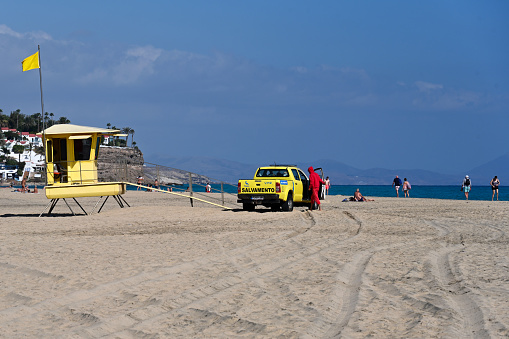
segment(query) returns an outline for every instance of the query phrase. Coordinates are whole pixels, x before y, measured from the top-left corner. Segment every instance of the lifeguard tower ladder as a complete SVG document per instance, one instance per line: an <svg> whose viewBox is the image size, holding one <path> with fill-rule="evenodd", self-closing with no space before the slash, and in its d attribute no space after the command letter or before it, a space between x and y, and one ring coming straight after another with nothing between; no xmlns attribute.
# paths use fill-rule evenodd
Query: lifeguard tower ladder
<svg viewBox="0 0 509 339"><path fill-rule="evenodd" d="M102 135L114 135L120 132L119 130L106 129L68 124L58 124L48 128L41 133L44 137L46 156L46 163L47 185L45 189L46 198L52 199L40 216L49 208L48 215L50 215L59 200L63 199L73 214L75 214L64 198L72 198L85 214L88 214L75 198L82 197L100 197L94 208L95 209L103 197L106 197L98 212L102 209L109 196L113 196L121 208L129 204L120 196L126 192L126 182L98 182L97 163Z"/></svg>

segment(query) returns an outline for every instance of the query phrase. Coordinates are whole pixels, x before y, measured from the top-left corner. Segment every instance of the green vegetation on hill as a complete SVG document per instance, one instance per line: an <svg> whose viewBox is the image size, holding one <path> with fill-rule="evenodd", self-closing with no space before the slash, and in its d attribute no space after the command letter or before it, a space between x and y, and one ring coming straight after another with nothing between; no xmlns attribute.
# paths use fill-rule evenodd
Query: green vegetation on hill
<svg viewBox="0 0 509 339"><path fill-rule="evenodd" d="M9 115L3 114L3 110L0 109L0 127L5 127L19 131L28 132L34 134L42 131L44 123L49 127L55 124L66 124L71 123L69 119L63 116L58 118L52 113L45 112L43 117L40 113L35 113L31 115L28 115L21 113L20 109L14 110L16 111L11 111Z"/></svg>
<svg viewBox="0 0 509 339"><path fill-rule="evenodd" d="M111 123L107 123L107 129L120 130L121 133L126 135L125 139L115 138L110 139L109 143L107 144L110 146L117 146L124 147L128 145L128 139L130 134L131 136L131 147L138 148L134 139L135 130L129 127L117 128L116 126L112 126Z"/></svg>

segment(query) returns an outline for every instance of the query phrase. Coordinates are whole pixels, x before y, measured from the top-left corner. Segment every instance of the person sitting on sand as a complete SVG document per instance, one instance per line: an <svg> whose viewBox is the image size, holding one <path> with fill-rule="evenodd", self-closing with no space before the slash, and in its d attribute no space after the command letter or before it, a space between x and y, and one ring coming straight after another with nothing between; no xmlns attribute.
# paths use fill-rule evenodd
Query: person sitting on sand
<svg viewBox="0 0 509 339"><path fill-rule="evenodd" d="M368 199L361 194L359 189L358 187L355 193L354 192L354 197L355 201L374 201L374 199Z"/></svg>

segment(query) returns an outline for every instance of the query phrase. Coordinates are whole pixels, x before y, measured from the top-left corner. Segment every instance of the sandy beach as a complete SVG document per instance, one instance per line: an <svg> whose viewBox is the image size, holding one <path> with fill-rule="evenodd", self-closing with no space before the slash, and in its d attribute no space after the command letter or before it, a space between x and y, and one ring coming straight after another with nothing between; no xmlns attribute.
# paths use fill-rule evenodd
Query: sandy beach
<svg viewBox="0 0 509 339"><path fill-rule="evenodd" d="M341 202L344 196L329 196L323 203L323 213L300 207L289 213L260 210L245 212L240 209L228 210L197 202L192 208L188 199L155 192L129 191L123 196L132 207L121 209L111 198L100 214L72 216L63 202L54 209L55 217L37 217L49 203L44 194L21 194L2 188L0 195L0 338L367 338L509 338L509 202L378 198L373 202ZM81 198L81 202L87 211L92 210L97 198ZM234 206L235 197L228 196L229 206ZM70 203L76 213L80 210Z"/></svg>

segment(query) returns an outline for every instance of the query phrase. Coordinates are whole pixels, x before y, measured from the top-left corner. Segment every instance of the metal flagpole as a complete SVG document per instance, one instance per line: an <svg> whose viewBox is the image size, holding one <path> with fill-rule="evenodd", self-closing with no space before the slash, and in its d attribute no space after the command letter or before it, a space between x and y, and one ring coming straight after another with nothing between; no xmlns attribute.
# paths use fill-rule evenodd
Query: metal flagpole
<svg viewBox="0 0 509 339"><path fill-rule="evenodd" d="M42 73L41 69L42 67L41 63L40 50L40 45L38 45L38 50L39 66L40 82L41 102L41 106L42 112L41 110L41 115L43 122L43 148L45 163L45 186L47 186L47 173L48 169L47 169L46 148L46 143L45 132L46 126L44 116L44 104L43 100L42 79Z"/></svg>

